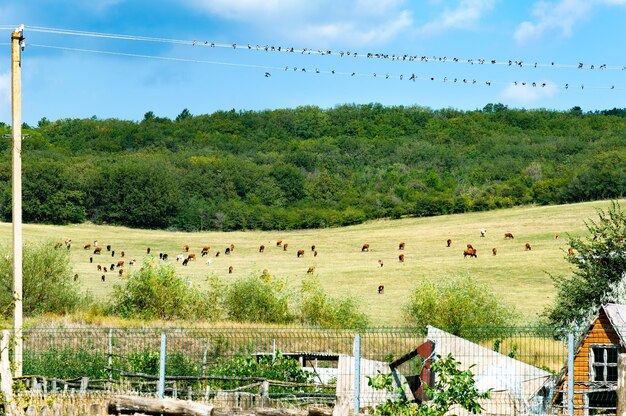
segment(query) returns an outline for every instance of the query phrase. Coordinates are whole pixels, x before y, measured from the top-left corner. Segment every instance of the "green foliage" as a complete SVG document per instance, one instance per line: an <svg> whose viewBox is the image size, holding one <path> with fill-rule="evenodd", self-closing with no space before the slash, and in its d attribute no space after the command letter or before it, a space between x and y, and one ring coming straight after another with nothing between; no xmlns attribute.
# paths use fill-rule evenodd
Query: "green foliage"
<svg viewBox="0 0 626 416"><path fill-rule="evenodd" d="M23 369L24 374L70 379L80 377L89 377L93 379L101 379L108 378L106 369L107 365L107 358L106 354L100 353L95 353L88 349L69 347L52 347L42 351L37 351L34 349L24 349Z"/></svg>
<svg viewBox="0 0 626 416"><path fill-rule="evenodd" d="M319 280L316 276L311 276L303 279L300 300L300 311L301 321L306 324L328 328L366 328L369 323L367 315L359 310L359 304L353 297L333 298L329 297L322 289Z"/></svg>
<svg viewBox="0 0 626 416"><path fill-rule="evenodd" d="M422 279L412 294L410 300L404 307L405 320L409 324L421 328L431 325L460 336L472 338L472 328L490 326L504 326L511 325L516 316L514 308L501 302L487 285L476 282L469 276L459 276L433 282Z"/></svg>
<svg viewBox="0 0 626 416"><path fill-rule="evenodd" d="M558 276L552 277L558 292L553 304L544 313L550 322L561 327L584 324L591 316L595 315L602 304L612 302L618 303L626 301L620 288L625 283L626 263L626 214L617 202L612 202L611 206L606 210L597 209L598 220L589 219L585 224L588 232L584 237L571 238L570 245L574 251L574 255L567 254L566 259L573 267L573 274L569 276Z"/></svg>
<svg viewBox="0 0 626 416"><path fill-rule="evenodd" d="M391 374L383 374L379 371L376 376L368 377L368 384L377 390L384 390L398 395L398 400L388 400L374 409L374 414L381 416L441 416L448 413L453 406L457 405L474 414L479 414L483 410L478 400L490 398L490 391L480 393L476 388L474 377L471 368L464 371L460 370L460 363L449 354L446 358L438 355L436 361L432 364L431 369L435 375L435 381L433 386L424 386L424 390L430 400L421 404L411 403L404 397L402 387L396 388Z"/></svg>
<svg viewBox="0 0 626 416"><path fill-rule="evenodd" d="M26 243L23 249L23 312L26 316L47 313L65 314L73 311L89 302L89 298L81 294L78 285L73 279L73 274L69 253L65 248L54 249L54 242L42 242L40 243ZM12 250L6 246L0 246L0 305L8 306L0 309L0 313L7 318L12 312L13 296L13 259Z"/></svg>
<svg viewBox="0 0 626 416"><path fill-rule="evenodd" d="M143 351L130 353L128 357L128 364L130 372L153 375L157 375L159 372L160 359L159 352L155 351L145 350Z"/></svg>
<svg viewBox="0 0 626 416"><path fill-rule="evenodd" d="M122 285L118 284L114 285L112 300L109 310L111 314L116 314L125 318L148 319L186 319L190 320L199 319L209 319L214 316L214 308L208 304L209 294L201 291L187 280L177 275L175 267L172 263L161 261L150 256L145 258L141 268L129 275L124 277L125 281Z"/></svg>
<svg viewBox="0 0 626 416"><path fill-rule="evenodd" d="M224 303L228 318L235 321L242 322L289 323L293 321L293 316L289 309L289 301L290 295L286 288L286 281L274 277L265 272L261 274L255 274L238 279L229 286L226 293Z"/></svg>

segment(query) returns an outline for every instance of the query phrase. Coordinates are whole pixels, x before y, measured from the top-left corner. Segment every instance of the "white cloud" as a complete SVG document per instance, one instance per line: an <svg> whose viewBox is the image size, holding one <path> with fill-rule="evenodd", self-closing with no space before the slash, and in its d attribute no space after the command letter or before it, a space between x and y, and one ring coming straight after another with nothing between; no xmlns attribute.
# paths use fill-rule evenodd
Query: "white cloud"
<svg viewBox="0 0 626 416"><path fill-rule="evenodd" d="M256 26L267 32L273 32L292 41L331 45L340 40L343 45L382 44L398 36L405 30L411 27L413 23L411 12L403 7L407 0L347 0L340 2L332 0L237 0L186 0L187 4L206 13Z"/></svg>
<svg viewBox="0 0 626 416"><path fill-rule="evenodd" d="M532 13L535 18L534 21L525 21L520 24L514 34L514 38L518 44L526 44L530 42L540 40L546 33L555 31L560 33L563 36L568 37L572 35L575 25L588 18L593 10L598 7L607 6L615 6L626 5L626 0L560 0L556 2L539 1L535 5Z"/></svg>
<svg viewBox="0 0 626 416"><path fill-rule="evenodd" d="M425 33L438 33L451 28L469 28L474 27L479 20L488 12L492 10L496 0L460 0L456 8L451 9L447 8L435 19L422 26L420 30Z"/></svg>
<svg viewBox="0 0 626 416"><path fill-rule="evenodd" d="M11 110L11 75L9 71L5 73L0 73L0 121L10 122Z"/></svg>
<svg viewBox="0 0 626 416"><path fill-rule="evenodd" d="M521 83L508 85L500 94L499 98L506 103L510 102L516 104L527 105L534 104L541 100L554 97L558 90L555 84L550 82L546 82L546 86L541 88L540 84L534 87L530 84L522 85Z"/></svg>

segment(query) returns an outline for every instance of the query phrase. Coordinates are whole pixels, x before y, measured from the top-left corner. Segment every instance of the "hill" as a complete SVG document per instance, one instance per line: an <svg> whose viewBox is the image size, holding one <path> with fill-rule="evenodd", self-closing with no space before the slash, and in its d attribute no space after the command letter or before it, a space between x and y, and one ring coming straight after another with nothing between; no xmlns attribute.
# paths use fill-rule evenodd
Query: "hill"
<svg viewBox="0 0 626 416"><path fill-rule="evenodd" d="M569 275L569 265L564 259L568 246L568 236L585 234L584 220L596 218L595 209L608 207L607 200L577 204L504 209L486 212L447 215L434 217L373 221L349 227L290 231L202 232L177 232L146 230L88 224L61 226L25 224L24 240L49 240L52 248L55 241L72 240L71 255L73 266L83 287L101 298L109 294L114 283L121 280L116 271L106 273L106 282L101 281L102 272L96 270L97 264L107 267L121 259L120 252L125 250L126 274L138 266L150 247L152 256L167 253L173 263L186 243L199 259L185 267L178 261L177 270L201 285L209 274L214 274L227 281L266 269L276 276L288 278L290 287L297 289L310 266L314 266L326 292L333 294L351 294L359 299L375 325L401 325L401 309L419 278L444 279L449 276L466 273L478 280L487 283L500 297L523 313L523 322L533 321L555 294L550 275ZM10 245L11 223L0 223L0 241ZM105 249L100 256L82 246L95 240ZM478 258L463 258L465 244L472 244L477 250ZM205 244L211 246L209 257L200 258L200 251ZM289 245L287 251L275 245L278 239ZM229 255L224 255L225 247L235 244L235 250ZM378 284L385 284L385 294L377 294ZM370 252L361 252L364 242L370 245ZM302 259L295 256L298 249L306 251ZM504 232L511 232L516 238L504 239ZM407 243L404 252L397 249L400 242ZM139 260L135 266L128 266L129 259ZM487 229L486 238L479 237L482 228ZM310 245L315 245L318 256L313 256ZM405 254L405 263L398 260L399 254ZM530 243L532 251L524 250L525 243ZM266 246L264 253L258 252L261 244ZM491 254L492 246L497 248L497 256ZM230 275L227 268L232 265L235 271ZM451 248L445 243L448 238L452 240ZM115 253L105 251L108 244Z"/></svg>

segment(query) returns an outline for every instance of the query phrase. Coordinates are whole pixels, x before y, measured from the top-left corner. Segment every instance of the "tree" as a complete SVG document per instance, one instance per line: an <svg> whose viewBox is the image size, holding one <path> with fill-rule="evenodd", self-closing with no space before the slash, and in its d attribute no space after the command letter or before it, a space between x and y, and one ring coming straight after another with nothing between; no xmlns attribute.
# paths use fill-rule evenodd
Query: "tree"
<svg viewBox="0 0 626 416"><path fill-rule="evenodd" d="M448 279L433 282L423 279L412 294L410 300L404 307L405 319L408 323L422 328L429 324L456 335L471 338L472 334L471 328L490 326L506 326L512 324L516 314L513 308L502 303L487 285L476 282L469 276L459 276Z"/></svg>
<svg viewBox="0 0 626 416"><path fill-rule="evenodd" d="M545 310L544 314L552 324L564 327L572 324L577 325L587 323L590 316L594 315L602 304L610 302L626 301L626 299L621 299L618 288L623 285L626 278L626 214L615 200L607 210L597 209L598 220L589 219L585 224L588 232L585 236L572 238L570 244L575 254L566 254L566 260L575 267L572 276L553 277L554 282L557 289L557 295L553 304Z"/></svg>

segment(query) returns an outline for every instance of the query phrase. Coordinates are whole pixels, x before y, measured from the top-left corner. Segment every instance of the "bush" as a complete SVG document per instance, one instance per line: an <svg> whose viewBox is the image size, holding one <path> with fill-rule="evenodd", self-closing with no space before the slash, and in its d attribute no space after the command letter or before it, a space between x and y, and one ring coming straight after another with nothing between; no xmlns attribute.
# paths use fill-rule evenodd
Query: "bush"
<svg viewBox="0 0 626 416"><path fill-rule="evenodd" d="M504 326L511 325L516 315L513 307L505 305L498 300L496 296L487 285L477 283L468 276L460 276L433 282L423 279L412 294L409 303L404 307L405 319L409 324L421 327L431 325L459 336L471 338L471 328L489 326Z"/></svg>
<svg viewBox="0 0 626 416"><path fill-rule="evenodd" d="M369 323L367 315L359 310L359 306L356 300L350 297L339 298L337 299L328 297L321 287L317 277L308 277L303 282L301 292L300 316L302 322L307 324L329 328L352 328L359 329L367 327Z"/></svg>
<svg viewBox="0 0 626 416"><path fill-rule="evenodd" d="M212 319L212 308L208 301L209 293L200 291L187 280L177 275L173 264L157 260L153 257L147 257L139 270L126 277L124 285L115 285L110 308L110 313L119 315L124 318L151 319Z"/></svg>
<svg viewBox="0 0 626 416"><path fill-rule="evenodd" d="M65 248L53 249L54 242L42 242L37 244L27 243L23 249L23 276L28 277L23 279L23 314L28 315L33 315L45 313L58 313L63 314L71 312L88 303L90 299L80 293L78 285L74 282L69 253ZM0 286L4 290L0 290L0 305L5 306L0 308L0 316L8 316L12 314L13 296L13 251L6 246L0 246Z"/></svg>
<svg viewBox="0 0 626 416"><path fill-rule="evenodd" d="M259 275L254 274L236 281L227 289L224 304L228 318L239 322L270 323L289 323L294 320L289 310L289 294L286 289L286 281L277 279L265 272Z"/></svg>

